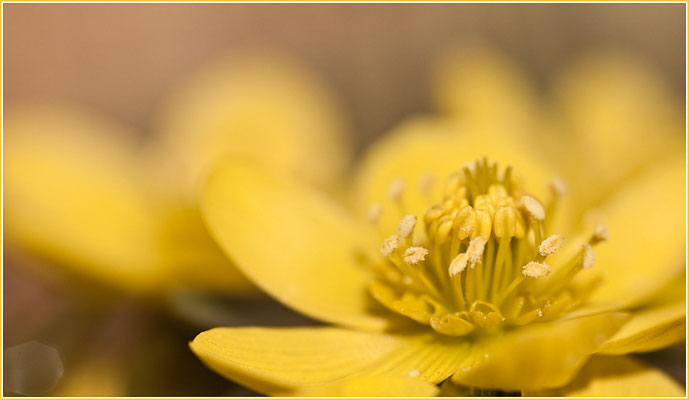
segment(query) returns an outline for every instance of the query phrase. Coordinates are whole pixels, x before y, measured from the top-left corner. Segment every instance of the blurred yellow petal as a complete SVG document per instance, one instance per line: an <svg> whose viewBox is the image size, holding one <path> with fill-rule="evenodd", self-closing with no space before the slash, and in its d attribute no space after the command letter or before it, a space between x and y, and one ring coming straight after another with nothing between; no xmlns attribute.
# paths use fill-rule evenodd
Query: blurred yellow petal
<svg viewBox="0 0 689 400"><path fill-rule="evenodd" d="M482 338L472 347L472 355L458 368L458 372L452 378L454 382L466 386L512 391L541 389L560 386L568 382L593 352L618 330L627 318L627 314L617 313L608 313L579 318L532 324L498 336Z"/></svg>
<svg viewBox="0 0 689 400"><path fill-rule="evenodd" d="M603 345L600 351L607 354L622 354L636 352L644 352L656 350L682 341L686 335L685 329L686 321L686 303L684 299L670 304L646 308L634 313L628 322L611 338Z"/></svg>
<svg viewBox="0 0 689 400"><path fill-rule="evenodd" d="M430 335L406 337L328 327L307 327L303 328L216 328L199 334L190 345L195 354L208 366L224 376L260 392L275 395L290 395L309 390L321 391L328 388L344 390L348 387L353 390L357 389L357 383L349 384L339 380L361 376L388 376L414 378L433 383L437 383L449 377L466 353L467 343L446 340L440 341ZM358 382L363 385L372 383L374 378L361 378ZM409 385L405 380L396 378L397 382Z"/></svg>
<svg viewBox="0 0 689 400"><path fill-rule="evenodd" d="M612 187L644 167L665 158L684 154L684 109L680 100L673 98L669 89L645 62L614 51L592 53L572 65L559 81L556 88L562 119L562 128L575 140L568 145L571 164L570 182L574 193L583 192L580 200L597 202ZM560 158L561 151L549 153L563 161L568 158Z"/></svg>
<svg viewBox="0 0 689 400"><path fill-rule="evenodd" d="M433 397L437 395L439 391L435 385L416 378L407 377L395 375L365 375L341 380L336 382L295 391L290 393L291 396L304 397L317 397L321 396L334 397Z"/></svg>
<svg viewBox="0 0 689 400"><path fill-rule="evenodd" d="M174 95L165 108L159 125L162 137L157 149L168 166L167 179L180 185L188 198L193 198L200 174L225 155L238 155L257 159L278 169L288 171L317 184L329 184L342 173L348 161L349 153L343 119L333 98L320 81L291 59L255 54L221 60L210 65Z"/></svg>
<svg viewBox="0 0 689 400"><path fill-rule="evenodd" d="M131 289L149 289L163 284L165 271L156 217L157 210L150 202L132 137L127 129L93 116L66 109L34 108L8 112L4 127L4 154L5 234L8 241L38 253L90 277Z"/></svg>
<svg viewBox="0 0 689 400"><path fill-rule="evenodd" d="M610 241L597 245L595 271L602 275L604 282L591 298L591 302L618 307L638 305L659 289L683 272L685 264L685 178L685 163L683 158L659 163L653 168L621 189L602 208L602 223L609 229Z"/></svg>
<svg viewBox="0 0 689 400"><path fill-rule="evenodd" d="M472 44L459 44L446 50L439 58L433 76L434 97L441 110L464 119L475 119L495 126L525 133L536 115L536 99L530 82L512 62L509 57L495 49L474 43Z"/></svg>
<svg viewBox="0 0 689 400"><path fill-rule="evenodd" d="M203 189L200 201L203 214L211 232L226 253L251 280L264 290L285 304L309 316L329 322L370 329L379 329L386 325L386 320L369 312L373 303L364 290L368 279L367 271L357 264L358 249L366 249L371 242L367 231L355 224L345 211L311 189L284 175L277 174L255 163L239 160L227 160L214 170Z"/></svg>
<svg viewBox="0 0 689 400"><path fill-rule="evenodd" d="M440 199L447 178L468 163L485 157L503 167L510 165L514 167L514 175L521 183L528 182L527 190L542 198L550 174L529 151L525 144L505 131L497 131L484 126L432 118L415 118L404 123L371 148L365 157L357 173L356 187L357 203L362 210L374 203L383 203L382 219L385 232L391 231L405 213L413 213L418 216L431 206L430 199ZM388 199L388 192L392 183L400 178L405 185L402 199L403 211ZM434 182L428 194L418 188L419 182L427 176L432 177Z"/></svg>
<svg viewBox="0 0 689 400"><path fill-rule="evenodd" d="M247 279L225 255L214 241L204 225L199 210L187 207L168 205L165 214L165 219L162 223L161 230L164 237L165 253L169 260L171 280L170 285L182 289L220 290L229 291L231 295L259 295L260 291Z"/></svg>
<svg viewBox="0 0 689 400"><path fill-rule="evenodd" d="M524 391L523 396L542 396L553 397L557 396L580 397L685 397L685 389L662 371L647 365L630 357L616 356L594 356L580 371L573 381L561 388L545 391Z"/></svg>

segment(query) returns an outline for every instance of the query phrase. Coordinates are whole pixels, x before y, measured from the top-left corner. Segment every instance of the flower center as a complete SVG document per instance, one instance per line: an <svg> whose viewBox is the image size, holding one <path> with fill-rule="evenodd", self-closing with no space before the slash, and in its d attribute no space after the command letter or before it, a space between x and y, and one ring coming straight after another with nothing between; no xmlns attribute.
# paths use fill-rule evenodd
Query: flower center
<svg viewBox="0 0 689 400"><path fill-rule="evenodd" d="M533 197L522 192L508 166L503 172L485 159L467 166L447 179L442 200L431 206L420 219L412 214L404 215L404 182L397 180L391 186L389 196L403 215L396 233L384 239L381 249L383 259L375 265L376 277L369 286L369 293L386 308L426 325L445 335L460 336L478 332L510 328L536 322L551 320L573 309L583 302L595 287L595 283L573 284L573 278L581 271L592 267L595 257L592 246L608 238L603 226L598 226L573 256L550 266L550 257L559 250L565 240L562 236L548 233L552 213L566 189L559 179L550 182L551 198L546 207ZM369 219L375 223L383 207L377 205L371 208ZM426 176L419 185L420 190L428 192L432 181Z"/></svg>

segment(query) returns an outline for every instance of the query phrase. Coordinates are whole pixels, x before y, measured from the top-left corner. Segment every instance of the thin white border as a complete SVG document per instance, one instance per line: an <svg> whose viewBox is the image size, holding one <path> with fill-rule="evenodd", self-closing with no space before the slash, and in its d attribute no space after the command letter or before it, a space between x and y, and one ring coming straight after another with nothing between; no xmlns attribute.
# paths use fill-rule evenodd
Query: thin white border
<svg viewBox="0 0 689 400"><path fill-rule="evenodd" d="M4 231L4 97L4 26L4 4L158 4L162 5L169 4L621 4L674 4L683 3L685 7L685 143L685 211L688 207L689 181L687 174L689 163L687 156L687 142L689 119L687 109L689 98L689 77L687 43L689 12L686 1L677 0L675 1L630 1L626 2L606 1L550 1L546 2L532 1L511 2L507 1L411 1L407 2L361 1L344 1L322 2L296 1L257 1L253 2L203 1L196 2L190 1L169 2L161 1L85 1L81 2L69 1L3 1L0 10L0 19L2 23L2 65L0 69L0 83L2 99L0 103L0 112L3 122L0 132L0 139L2 143L0 150L2 178L3 183L0 192L3 207L0 213L0 219L2 223L0 230L0 247L1 255L0 270L3 280L2 297L0 315L0 355L4 355ZM203 397L196 396L184 397L179 396L163 397L144 397L138 396L118 397L81 396L72 398L114 399L121 398L144 399L197 399L215 399L224 398L223 396ZM686 369L689 357L685 340L685 391L689 385L689 376ZM35 398L35 396L6 396L0 392L0 398L15 399ZM685 214L685 239L689 234L689 216ZM685 302L689 293L689 275L685 283ZM315 397L274 397L281 399L312 399ZM686 260L689 249L689 243L685 242L685 273L687 268ZM685 397L635 397L645 399L668 398L687 398ZM44 396L39 397L47 399L63 399L68 397ZM317 398L330 399L351 398L353 397L332 397L318 396ZM500 397L508 399L519 399L523 398L538 399L537 397ZM0 390L4 391L4 374L0 379ZM404 397L380 397L367 396L359 398L406 398ZM689 323L685 317L685 338ZM415 397L421 399L434 399L437 397ZM250 397L236 396L226 398L256 398ZM625 398L623 397L609 397L613 398Z"/></svg>

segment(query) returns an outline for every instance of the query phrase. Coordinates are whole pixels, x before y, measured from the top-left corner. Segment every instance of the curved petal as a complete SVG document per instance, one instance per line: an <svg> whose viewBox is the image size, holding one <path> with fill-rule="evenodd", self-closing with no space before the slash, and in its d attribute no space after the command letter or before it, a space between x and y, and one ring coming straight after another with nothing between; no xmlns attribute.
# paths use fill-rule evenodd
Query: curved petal
<svg viewBox="0 0 689 400"><path fill-rule="evenodd" d="M266 168L251 162L239 160L226 160L213 171L202 191L200 202L203 215L210 230L223 250L255 284L285 304L311 317L334 323L371 329L383 328L387 321L370 312L373 303L366 293L365 286L368 280L368 273L356 260L371 242L367 231L357 225L343 210L308 188L302 186L295 180L269 172Z"/></svg>
<svg viewBox="0 0 689 400"><path fill-rule="evenodd" d="M393 375L364 375L327 384L295 391L290 393L291 396L302 397L320 397L324 396L333 397L433 397L437 395L440 390L434 385L416 378Z"/></svg>
<svg viewBox="0 0 689 400"><path fill-rule="evenodd" d="M36 107L8 112L4 127L4 179L6 239L90 277L131 289L148 289L159 286L164 282L165 270L156 217L157 210L150 202L132 137L126 129L94 116L66 109Z"/></svg>
<svg viewBox="0 0 689 400"><path fill-rule="evenodd" d="M371 382L372 376L417 378L432 383L437 383L449 377L467 352L467 344L454 341L438 341L435 335L412 336L408 337L327 327L309 327L305 328L216 328L198 335L190 345L193 351L212 369L229 378L260 392L275 395L290 395L304 391L346 388L348 384L342 380L356 378L361 382Z"/></svg>
<svg viewBox="0 0 689 400"><path fill-rule="evenodd" d="M420 215L434 202L440 201L443 183L454 172L458 171L469 162L486 157L491 161L497 162L503 168L509 165L514 166L514 175L523 180L526 189L543 198L549 173L529 151L518 136L510 136L510 132L492 129L486 126L443 119L423 118L408 120L371 148L365 157L357 173L356 182L356 193L358 206L364 209L375 203L385 204L382 215L384 226L390 229L397 225L402 215L397 206L388 200L387 193L393 181L400 178L406 183L407 188L403 195L404 213L414 213ZM417 183L426 176L432 176L435 182L430 195L417 189Z"/></svg>
<svg viewBox="0 0 689 400"><path fill-rule="evenodd" d="M676 382L662 371L647 365L630 357L616 356L593 356L581 370L572 382L561 388L545 391L526 391L521 394L525 396L537 396L556 397L560 396L577 397L685 397L685 390Z"/></svg>
<svg viewBox="0 0 689 400"><path fill-rule="evenodd" d="M549 323L533 324L502 335L480 341L473 348L472 356L466 359L452 378L454 382L466 386L512 391L525 390L535 390L560 386L568 382L596 349L617 331L628 317L623 313L609 313L574 319L560 320Z"/></svg>
<svg viewBox="0 0 689 400"><path fill-rule="evenodd" d="M200 71L196 77L172 96L162 113L159 130L162 136L155 150L167 165L167 169L161 172L172 182L180 183L188 199L194 198L200 174L224 156L237 155L256 159L282 170L287 170L318 184L327 185L343 172L349 160L349 147L346 141L345 124L334 99L318 79L293 60L265 54L247 54L219 60Z"/></svg>
<svg viewBox="0 0 689 400"><path fill-rule="evenodd" d="M247 279L225 255L215 242L203 223L199 210L193 208L159 202L159 206L164 212L164 219L160 221L160 228L164 244L164 250L170 265L169 273L171 277L169 286L173 289L215 291L223 291L235 296L256 296L261 294L260 290Z"/></svg>
<svg viewBox="0 0 689 400"><path fill-rule="evenodd" d="M659 164L621 190L602 207L603 223L607 226L610 236L610 240L596 247L596 271L602 275L604 282L591 298L591 302L607 304L611 307L630 307L641 303L671 280L682 273L685 264L684 251L686 243L684 222L686 214L685 203L685 164L683 159L675 159Z"/></svg>
<svg viewBox="0 0 689 400"><path fill-rule="evenodd" d="M656 350L682 341L686 336L685 328L686 324L686 303L683 299L670 304L646 308L634 313L629 321L611 338L602 346L600 352L607 354L622 354L636 352L644 352Z"/></svg>
<svg viewBox="0 0 689 400"><path fill-rule="evenodd" d="M561 129L571 140L568 153L574 157L561 157L562 151L548 152L562 161L571 160L569 179L573 194L581 193L580 203L589 200L593 205L608 194L608 189L627 179L643 168L669 156L680 156L684 154L684 109L681 102L673 98L669 89L656 73L643 61L615 51L606 51L586 55L564 72L556 85L556 93L560 114Z"/></svg>

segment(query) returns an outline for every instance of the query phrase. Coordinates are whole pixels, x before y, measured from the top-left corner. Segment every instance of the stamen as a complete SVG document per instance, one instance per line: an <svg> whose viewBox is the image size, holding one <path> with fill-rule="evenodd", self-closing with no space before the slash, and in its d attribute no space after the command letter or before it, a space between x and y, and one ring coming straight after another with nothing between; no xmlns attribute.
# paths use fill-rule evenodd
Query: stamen
<svg viewBox="0 0 689 400"><path fill-rule="evenodd" d="M486 241L489 239L491 232L493 223L491 215L488 211L476 209L477 221L477 225L472 234L472 238L480 236Z"/></svg>
<svg viewBox="0 0 689 400"><path fill-rule="evenodd" d="M457 234L459 239L464 239L468 237L473 231L476 226L477 218L476 212L474 211L472 207L467 205L459 210L456 216L454 221L457 228Z"/></svg>
<svg viewBox="0 0 689 400"><path fill-rule="evenodd" d="M564 239L561 235L552 235L542 241L538 248L538 252L542 257L546 257L553 254L562 246Z"/></svg>
<svg viewBox="0 0 689 400"><path fill-rule="evenodd" d="M600 242L609 240L609 234L607 228L603 225L599 225L601 224L595 226L592 240L594 240L592 244L596 244Z"/></svg>
<svg viewBox="0 0 689 400"><path fill-rule="evenodd" d="M536 278L540 278L549 275L551 271L549 266L545 263L541 263L532 261L525 265L522 269L522 274L529 277Z"/></svg>
<svg viewBox="0 0 689 400"><path fill-rule="evenodd" d="M560 198L567 194L567 187L563 180L557 177L552 177L548 184L548 188L551 194L555 198Z"/></svg>
<svg viewBox="0 0 689 400"><path fill-rule="evenodd" d="M467 265L468 258L466 253L459 253L453 260L450 265L449 270L449 275L452 277L456 276L466 269Z"/></svg>
<svg viewBox="0 0 689 400"><path fill-rule="evenodd" d="M582 266L584 270L589 269L594 265L596 257L595 258L595 253L592 247L592 246L587 243L583 245L583 249Z"/></svg>
<svg viewBox="0 0 689 400"><path fill-rule="evenodd" d="M404 261L408 264L417 264L425 260L425 258L429 251L423 247L410 247L405 251L404 256Z"/></svg>
<svg viewBox="0 0 689 400"><path fill-rule="evenodd" d="M405 182L400 178L396 178L392 183L389 189L388 194L389 199L396 202L401 200L403 194L405 189Z"/></svg>
<svg viewBox="0 0 689 400"><path fill-rule="evenodd" d="M513 237L516 231L516 212L513 206L500 206L495 213L494 226L494 233L497 238L509 237Z"/></svg>
<svg viewBox="0 0 689 400"><path fill-rule="evenodd" d="M405 239L410 236L416 226L417 218L415 215L409 215L405 216L400 223L398 229L398 233L399 237Z"/></svg>
<svg viewBox="0 0 689 400"><path fill-rule="evenodd" d="M400 243L400 239L398 235L393 235L383 241L383 245L380 250L382 254L386 256L390 256L393 252L395 250L399 247Z"/></svg>
<svg viewBox="0 0 689 400"><path fill-rule="evenodd" d="M377 224L379 222L382 212L382 205L381 205L377 203L370 206L367 216L367 218L368 222L373 225Z"/></svg>
<svg viewBox="0 0 689 400"><path fill-rule="evenodd" d="M471 240L467 249L466 253L471 264L471 268L474 268L474 264L481 262L481 258L484 251L485 243L486 245L486 240L482 236L478 236Z"/></svg>
<svg viewBox="0 0 689 400"><path fill-rule="evenodd" d="M530 196L525 195L521 197L520 202L521 204L526 210L535 220L542 221L545 217L545 211L542 205L537 200Z"/></svg>

